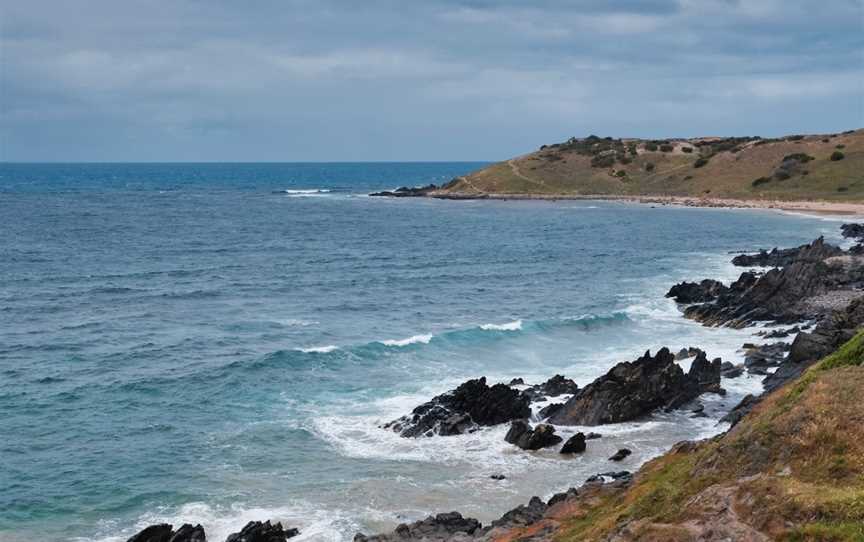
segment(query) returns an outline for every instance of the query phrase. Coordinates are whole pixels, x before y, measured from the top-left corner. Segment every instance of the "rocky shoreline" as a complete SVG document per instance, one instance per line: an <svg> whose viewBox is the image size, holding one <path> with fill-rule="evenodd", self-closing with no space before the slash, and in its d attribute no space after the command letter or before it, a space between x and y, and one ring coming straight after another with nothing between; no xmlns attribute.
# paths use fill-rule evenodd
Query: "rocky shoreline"
<svg viewBox="0 0 864 542"><path fill-rule="evenodd" d="M683 410L693 416L705 416L697 399L704 393L726 394L720 382L746 373L763 376L763 395L748 395L720 420L735 425L755 407L767 393L802 375L805 370L854 336L864 323L864 249L864 225L848 224L842 227L843 235L859 243L847 251L827 243L821 238L800 247L736 255L733 264L748 268L729 286L711 279L675 284L666 295L678 303L684 316L708 326L749 327L759 323L765 328L755 334L770 342L742 345L747 357L740 366L709 356L699 348L686 348L674 354L667 348L618 364L583 388L560 374L540 384L528 385L522 379L488 385L485 376L469 381L414 408L411 412L380 427L406 438L444 438L502 424L510 424L505 441L526 451L557 447L562 455L582 454L600 434L578 432L566 441L556 433L556 426L592 426L644 419L657 411ZM507 539L507 532L530 527L534 535L526 540L545 540L576 503L625 487L632 482L631 472L610 470L588 478L581 486L553 496L547 503L537 497L486 525L453 511L399 526L392 532L368 536L358 533L355 542L422 541L481 541ZM175 532L170 524L149 526L127 542L207 542L203 526L184 525ZM301 533L267 522L250 522L239 532L229 536L226 542L281 542ZM398 190L402 197L415 197L438 187ZM632 452L622 448L608 460L619 461ZM676 361L692 359L686 374ZM695 444L686 442L674 446L672 454ZM549 403L537 411L532 404Z"/></svg>

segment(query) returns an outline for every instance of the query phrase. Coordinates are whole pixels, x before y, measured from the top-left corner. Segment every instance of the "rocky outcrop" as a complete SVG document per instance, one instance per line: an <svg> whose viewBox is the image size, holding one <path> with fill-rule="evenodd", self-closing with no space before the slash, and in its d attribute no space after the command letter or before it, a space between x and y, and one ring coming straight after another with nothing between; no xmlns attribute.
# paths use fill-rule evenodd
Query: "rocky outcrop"
<svg viewBox="0 0 864 542"><path fill-rule="evenodd" d="M595 380L566 402L563 408L549 418L549 422L558 425L594 425L623 422L643 417L659 408L676 408L708 391L719 391L721 361L717 359L709 363L703 351L694 361L689 373L685 374L667 348L662 348L653 358L649 352L635 361L619 363L606 374Z"/></svg>
<svg viewBox="0 0 864 542"><path fill-rule="evenodd" d="M747 271L713 302L687 307L684 311L685 316L708 325L726 325L739 328L761 321L780 323L793 323L818 317L825 311L818 301L834 291L850 291L864 285L864 267L850 260L851 256L838 257L843 253L838 248L827 244L820 238L810 244L798 248L793 261L780 268L772 269L760 275Z"/></svg>
<svg viewBox="0 0 864 542"><path fill-rule="evenodd" d="M849 223L841 225L841 233L844 238L848 238L860 240L864 239L864 224L858 223Z"/></svg>
<svg viewBox="0 0 864 542"><path fill-rule="evenodd" d="M392 191L382 191L369 194L370 196L379 197L424 197L428 195L432 192L440 188L434 184L430 184L422 187L400 187Z"/></svg>
<svg viewBox="0 0 864 542"><path fill-rule="evenodd" d="M264 522L256 521L250 521L240 532L229 535L225 542L282 542L299 534L298 529L284 529L280 523L271 524L269 520Z"/></svg>
<svg viewBox="0 0 864 542"><path fill-rule="evenodd" d="M542 384L533 386L522 392L533 401L549 397L557 397L563 395L574 394L578 392L578 386L573 380L566 378L563 375L557 374Z"/></svg>
<svg viewBox="0 0 864 542"><path fill-rule="evenodd" d="M790 349L790 344L783 342L758 345L748 344L744 344L745 352L745 359L744 364L748 371L752 373L759 374L763 373L766 368L779 366L782 363Z"/></svg>
<svg viewBox="0 0 864 542"><path fill-rule="evenodd" d="M392 533L369 536L359 533L354 536L354 542L410 542L414 541L437 542L448 541L458 537L469 537L477 532L482 526L480 522L472 518L464 518L459 512L450 512L427 517L426 519L408 524L400 524Z"/></svg>
<svg viewBox="0 0 864 542"><path fill-rule="evenodd" d="M504 384L487 385L485 377L465 382L455 390L438 396L414 409L411 414L388 423L383 427L391 429L404 437L416 437L438 435L444 436L460 434L475 430L479 426L490 426L508 422L515 419L528 418L531 413L528 397Z"/></svg>
<svg viewBox="0 0 864 542"><path fill-rule="evenodd" d="M200 524L193 526L190 524L183 524L177 531L173 531L173 526L169 524L157 524L149 526L130 538L129 537L128 542L206 542L206 537L204 529Z"/></svg>
<svg viewBox="0 0 864 542"><path fill-rule="evenodd" d="M718 281L710 279L706 279L698 283L684 282L674 285L665 296L671 298L677 302L683 304L703 303L715 300L722 294L728 291L728 287Z"/></svg>
<svg viewBox="0 0 864 542"><path fill-rule="evenodd" d="M632 451L626 448L623 448L618 450L615 454L608 459L611 461L617 461L615 462L621 461L627 457L632 454Z"/></svg>
<svg viewBox="0 0 864 542"><path fill-rule="evenodd" d="M525 450L537 450L555 445L559 443L564 439L555 434L555 428L547 424L538 424L533 430L526 420L516 420L511 423L511 427L505 437L505 441Z"/></svg>
<svg viewBox="0 0 864 542"><path fill-rule="evenodd" d="M769 253L763 250L756 254L742 254L733 258L732 263L737 266L750 267L781 267L792 264L796 261L821 261L831 257L840 255L843 251L838 247L825 243L821 237L812 243L794 248L784 249L773 248Z"/></svg>
<svg viewBox="0 0 864 542"><path fill-rule="evenodd" d="M835 311L818 323L812 332L801 332L795 338L784 361L780 363L777 370L763 381L766 390L773 390L790 380L798 377L810 366L837 349L841 345L852 338L855 334L864 324L864 297L859 297L847 305L844 309Z"/></svg>
<svg viewBox="0 0 864 542"><path fill-rule="evenodd" d="M731 410L719 421L729 423L734 426L760 402L761 398L752 394L748 394Z"/></svg>

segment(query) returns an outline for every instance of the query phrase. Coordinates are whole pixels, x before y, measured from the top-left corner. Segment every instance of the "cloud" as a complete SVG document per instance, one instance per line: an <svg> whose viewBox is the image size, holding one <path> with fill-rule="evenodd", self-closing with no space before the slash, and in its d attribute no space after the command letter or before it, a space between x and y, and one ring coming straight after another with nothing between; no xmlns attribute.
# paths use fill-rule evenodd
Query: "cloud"
<svg viewBox="0 0 864 542"><path fill-rule="evenodd" d="M860 31L864 7L860 0L836 0L815 9L805 0L751 2L742 0L540 0L529 4L514 0L432 0L420 3L374 0L360 4L336 0L264 0L248 6L226 1L200 2L149 0L75 2L32 0L3 5L0 20L0 158L19 160L159 159L304 160L408 159L491 159L517 154L561 137L590 133L651 136L710 133L763 133L843 130L864 124L861 82L864 78L864 37Z"/></svg>

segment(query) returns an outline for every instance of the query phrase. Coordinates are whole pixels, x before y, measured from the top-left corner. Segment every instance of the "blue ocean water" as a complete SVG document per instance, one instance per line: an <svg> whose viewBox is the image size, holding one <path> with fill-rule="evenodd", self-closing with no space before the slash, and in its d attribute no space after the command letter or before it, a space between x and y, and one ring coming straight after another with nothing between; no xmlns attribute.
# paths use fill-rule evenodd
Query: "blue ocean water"
<svg viewBox="0 0 864 542"><path fill-rule="evenodd" d="M733 278L728 251L800 244L822 234L836 240L839 221L763 211L674 208L607 202L506 202L368 198L369 191L444 181L484 165L476 163L265 164L1 164L0 174L0 540L122 540L153 521L202 522L213 540L221 540L248 520L273 518L300 527L305 540L350 540L356 530L371 532L436 511L456 509L488 521L514 505L576 484L605 468L609 452L625 444L636 452L624 467L632 469L678 440L718 432L716 417L759 383L748 378L726 382L728 398L705 398L713 418L695 419L666 413L644 422L607 427L585 456L565 461L552 452L523 453L503 443L503 427L459 437L403 440L377 426L470 377L542 379L561 372L584 385L617 362L660 347L699 346L734 362L753 330L707 329L682 319L664 293L674 281L707 277ZM488 479L492 472L508 475L504 482Z"/></svg>

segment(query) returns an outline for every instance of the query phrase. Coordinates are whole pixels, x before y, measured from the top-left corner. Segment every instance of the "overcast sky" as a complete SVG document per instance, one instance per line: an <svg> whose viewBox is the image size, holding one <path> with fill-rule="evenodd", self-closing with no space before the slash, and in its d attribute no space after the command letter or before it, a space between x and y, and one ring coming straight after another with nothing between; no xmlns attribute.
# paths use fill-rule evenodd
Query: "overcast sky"
<svg viewBox="0 0 864 542"><path fill-rule="evenodd" d="M619 1L365 0L361 1L305 0L222 1L156 0L0 0L2 21L0 59L0 159L22 161L236 161L493 160L527 152L545 143L591 134L622 136L770 135L839 131L864 126L864 0L623 0Z"/></svg>

